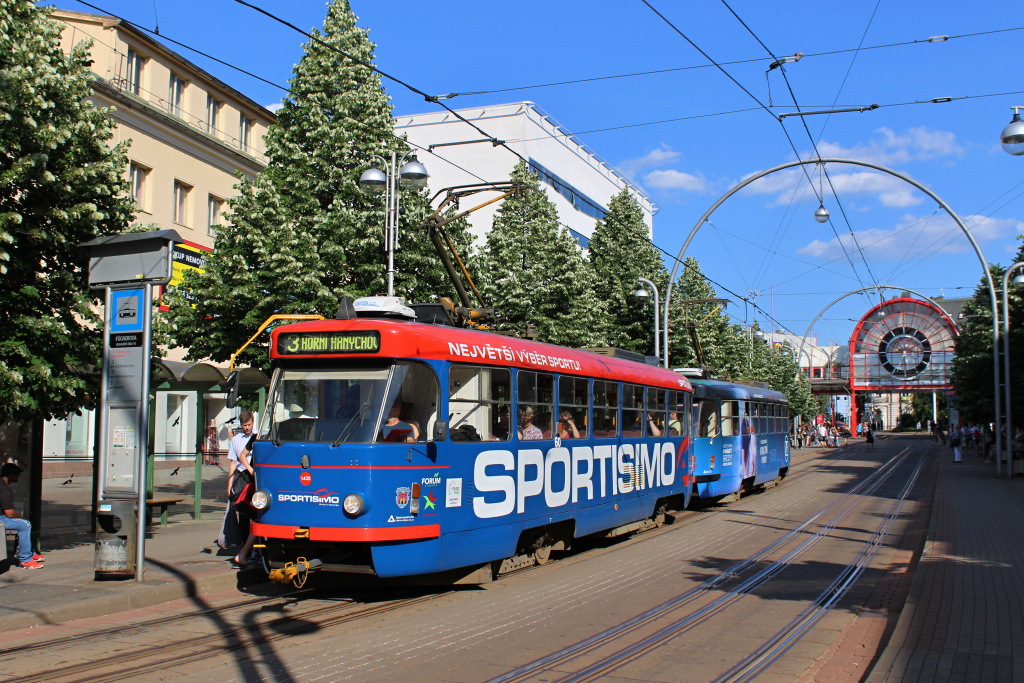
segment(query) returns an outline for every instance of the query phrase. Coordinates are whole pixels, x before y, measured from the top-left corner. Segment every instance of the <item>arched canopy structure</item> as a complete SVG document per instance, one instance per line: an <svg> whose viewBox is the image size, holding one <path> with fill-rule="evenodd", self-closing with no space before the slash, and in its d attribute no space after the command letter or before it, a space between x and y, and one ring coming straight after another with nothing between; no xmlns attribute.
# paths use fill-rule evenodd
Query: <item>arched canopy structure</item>
<svg viewBox="0 0 1024 683"><path fill-rule="evenodd" d="M956 326L946 313L932 303L912 298L895 298L874 306L857 323L850 339L850 389L856 392L903 392L944 390L952 387L951 376L957 332Z"/></svg>

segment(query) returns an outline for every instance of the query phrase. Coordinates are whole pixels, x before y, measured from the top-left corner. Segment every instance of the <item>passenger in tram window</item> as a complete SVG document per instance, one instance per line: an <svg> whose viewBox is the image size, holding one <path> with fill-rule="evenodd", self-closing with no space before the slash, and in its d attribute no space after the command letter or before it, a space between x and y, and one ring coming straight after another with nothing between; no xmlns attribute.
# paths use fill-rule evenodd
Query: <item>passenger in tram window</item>
<svg viewBox="0 0 1024 683"><path fill-rule="evenodd" d="M400 401L396 401L391 408L388 419L381 428L381 432L378 440L388 442L414 442L413 429L411 425L400 418L404 404Z"/></svg>
<svg viewBox="0 0 1024 683"><path fill-rule="evenodd" d="M561 412L558 424L558 436L563 439L574 438L580 438L580 434L577 426L571 412L566 410Z"/></svg>
<svg viewBox="0 0 1024 683"><path fill-rule="evenodd" d="M518 435L521 440L539 440L543 438L543 431L533 423L534 417L534 412L531 406L526 406L520 410Z"/></svg>
<svg viewBox="0 0 1024 683"><path fill-rule="evenodd" d="M681 421L679 418L678 412L669 412L669 436L680 436L682 433L682 428Z"/></svg>

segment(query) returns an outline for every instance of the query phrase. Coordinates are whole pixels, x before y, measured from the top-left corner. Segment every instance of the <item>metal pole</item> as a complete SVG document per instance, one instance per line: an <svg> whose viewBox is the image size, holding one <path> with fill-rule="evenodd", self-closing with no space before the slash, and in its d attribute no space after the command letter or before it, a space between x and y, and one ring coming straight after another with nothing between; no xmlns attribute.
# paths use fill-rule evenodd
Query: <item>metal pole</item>
<svg viewBox="0 0 1024 683"><path fill-rule="evenodd" d="M396 152L391 152L391 164L386 164L386 192L385 203L386 207L385 226L385 246L387 254L387 296L394 296L394 240L395 222L397 211L397 183Z"/></svg>
<svg viewBox="0 0 1024 683"><path fill-rule="evenodd" d="M141 398L136 436L139 464L138 497L136 555L136 565L135 582L145 581L145 557L147 483L147 471L149 456L149 402L150 374L149 367L152 350L151 318L153 301L152 296L152 285L147 282L144 287L143 300L140 305L142 315L144 334L142 358L146 361L144 370L141 374Z"/></svg>
<svg viewBox="0 0 1024 683"><path fill-rule="evenodd" d="M645 278L641 277L637 280L648 285L652 288L654 295L654 353L657 358L661 357L659 341L659 317L660 313L659 302L659 291L653 282Z"/></svg>
<svg viewBox="0 0 1024 683"><path fill-rule="evenodd" d="M1010 329L1010 314L1008 293L1011 273L1015 270L1024 268L1024 262L1018 262L1008 268L1003 277L1002 304L1003 315L1002 328L1003 380L1004 402L1006 421L1007 459L1007 476L1013 478L1013 468L1012 457L1014 433L1013 428L1011 393L1011 380L1009 347ZM1001 458L1001 453L997 458Z"/></svg>

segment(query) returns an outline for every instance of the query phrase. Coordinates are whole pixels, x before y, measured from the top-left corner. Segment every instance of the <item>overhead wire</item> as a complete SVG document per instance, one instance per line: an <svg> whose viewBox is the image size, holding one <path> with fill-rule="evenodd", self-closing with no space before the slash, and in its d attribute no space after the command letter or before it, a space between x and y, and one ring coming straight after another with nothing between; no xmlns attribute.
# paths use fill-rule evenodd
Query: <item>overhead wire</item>
<svg viewBox="0 0 1024 683"><path fill-rule="evenodd" d="M783 79L797 112L801 111L794 92L787 75L784 60L779 59L735 11L726 0L719 0L743 27L773 59L773 65L778 65L778 70ZM821 156L814 138L810 132L805 116L798 117L811 144L816 158L819 160L820 172L827 180L846 223L848 230L856 245L857 239L840 201L837 193L824 165L820 163ZM850 264L855 276L863 287L864 283L836 230L830 219L829 224ZM873 283L877 286L878 282L861 250L861 258ZM800 166L813 192L814 188L806 168ZM785 130L785 124L779 119L780 126ZM823 202L823 197L818 196L819 202ZM796 155L795 145L790 141ZM788 131L785 136L789 139Z"/></svg>
<svg viewBox="0 0 1024 683"><path fill-rule="evenodd" d="M698 64L679 67L583 78L545 83L477 91L455 92L437 96L447 99L456 97L485 95L593 82L702 69L714 68L713 64ZM926 39L917 39L864 47L858 44L858 47L804 54L803 59L838 55L847 53L944 42L964 38L976 37L1001 33L1024 30L1024 27L1012 27L955 35L934 36ZM717 62L724 66L740 65L761 62L764 58L749 58Z"/></svg>

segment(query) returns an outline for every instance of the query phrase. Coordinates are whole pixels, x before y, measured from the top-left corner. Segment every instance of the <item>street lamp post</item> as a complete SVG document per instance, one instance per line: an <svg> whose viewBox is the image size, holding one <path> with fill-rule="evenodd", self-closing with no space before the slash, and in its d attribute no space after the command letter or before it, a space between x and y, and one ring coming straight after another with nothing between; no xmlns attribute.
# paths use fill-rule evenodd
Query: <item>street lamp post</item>
<svg viewBox="0 0 1024 683"><path fill-rule="evenodd" d="M1003 316L1002 325L1003 377L1004 401L1006 420L1007 463L1007 477L1013 477L1013 443L1014 439L1011 398L1011 374L1009 348L1010 328L1009 323L1010 313L1008 296L1010 283L1010 277L1014 270L1024 269L1024 262L1018 262L1008 268L1003 278L1002 301ZM1014 290L1019 293L1024 291L1024 275L1019 275L1012 279Z"/></svg>
<svg viewBox="0 0 1024 683"><path fill-rule="evenodd" d="M660 359L661 355L660 350L659 318L660 312L659 293L657 288L653 282L645 278L639 277L638 281L649 286L653 290L654 300L653 298L654 308L654 356ZM642 300L646 299L650 296L645 288L641 287L635 293L635 298Z"/></svg>
<svg viewBox="0 0 1024 683"><path fill-rule="evenodd" d="M390 154L390 164L380 156L372 155L373 161L370 168L363 172L358 181L359 187L369 194L378 195L383 194L385 199L385 251L387 255L387 296L394 296L394 253L397 246L399 217L400 187L418 190L426 185L428 174L426 169L417 159L415 153L409 151L398 160L396 152ZM406 163L406 157L412 157Z"/></svg>

